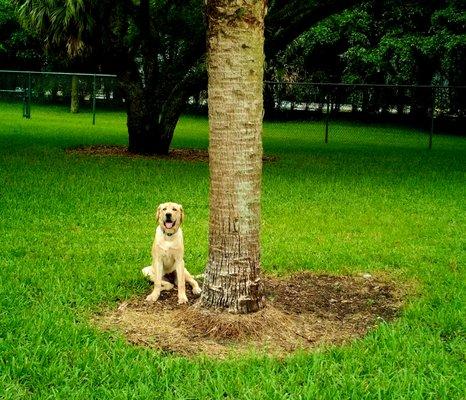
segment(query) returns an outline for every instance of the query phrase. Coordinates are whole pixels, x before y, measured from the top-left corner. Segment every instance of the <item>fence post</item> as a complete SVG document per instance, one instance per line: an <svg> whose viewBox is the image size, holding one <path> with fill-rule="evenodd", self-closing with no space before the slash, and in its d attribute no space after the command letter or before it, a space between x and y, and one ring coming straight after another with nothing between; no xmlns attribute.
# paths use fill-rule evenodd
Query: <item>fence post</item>
<svg viewBox="0 0 466 400"><path fill-rule="evenodd" d="M94 74L93 77L93 89L92 104L93 120L92 124L95 125L96 113L96 74Z"/></svg>
<svg viewBox="0 0 466 400"><path fill-rule="evenodd" d="M436 92L435 87L432 87L432 97L431 120L431 124L429 138L428 149L431 150L432 148L432 144L434 129L435 106L435 100Z"/></svg>
<svg viewBox="0 0 466 400"><path fill-rule="evenodd" d="M22 95L23 103L23 118L27 118L27 94L26 89L23 88L23 97Z"/></svg>
<svg viewBox="0 0 466 400"><path fill-rule="evenodd" d="M31 117L31 73L28 73L28 81L27 98L25 95L25 101L26 99L25 106L25 112L24 114L25 118L30 119Z"/></svg>
<svg viewBox="0 0 466 400"><path fill-rule="evenodd" d="M328 93L327 95L327 101L326 110L325 129L325 142L327 145L328 141L329 120L330 104L331 97Z"/></svg>

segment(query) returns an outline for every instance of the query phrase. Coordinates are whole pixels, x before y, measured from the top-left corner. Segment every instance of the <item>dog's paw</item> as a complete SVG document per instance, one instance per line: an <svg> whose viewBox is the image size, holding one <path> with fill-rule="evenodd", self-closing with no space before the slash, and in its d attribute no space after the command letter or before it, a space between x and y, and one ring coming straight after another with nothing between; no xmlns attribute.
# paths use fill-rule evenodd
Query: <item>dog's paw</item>
<svg viewBox="0 0 466 400"><path fill-rule="evenodd" d="M178 298L178 304L184 304L188 303L188 299L186 295L180 295Z"/></svg>
<svg viewBox="0 0 466 400"><path fill-rule="evenodd" d="M155 293L156 294L152 293L146 297L146 301L151 303L152 302L156 302L158 300L159 296L159 294Z"/></svg>
<svg viewBox="0 0 466 400"><path fill-rule="evenodd" d="M199 296L201 294L202 290L200 287L196 287L192 288L192 291L194 295Z"/></svg>

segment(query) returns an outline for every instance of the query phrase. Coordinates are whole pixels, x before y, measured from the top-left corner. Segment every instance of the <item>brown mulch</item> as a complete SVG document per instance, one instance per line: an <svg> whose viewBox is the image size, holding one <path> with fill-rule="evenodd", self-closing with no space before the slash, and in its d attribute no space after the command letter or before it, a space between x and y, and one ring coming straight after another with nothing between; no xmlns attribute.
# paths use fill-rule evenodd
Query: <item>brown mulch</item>
<svg viewBox="0 0 466 400"><path fill-rule="evenodd" d="M177 306L177 291L162 292L159 301L154 304L145 303L144 298L134 298L120 304L116 310L108 310L95 317L95 323L104 330L121 332L130 343L184 356L205 355L223 358L229 355L242 354L249 352L282 356L297 350L309 350L327 344L342 344L364 335L378 324L385 321L391 321L398 315L406 292L393 282L371 276L344 276L318 275L307 272L280 278L264 276L267 302L264 309L250 315L236 315L201 309L197 304L197 300L188 288L189 305Z"/></svg>
<svg viewBox="0 0 466 400"><path fill-rule="evenodd" d="M135 158L139 158L170 159L195 162L208 162L209 158L208 154L208 150L204 149L181 148L177 149L171 149L168 155L143 155L129 152L127 148L123 146L109 145L93 145L95 146L78 147L67 149L66 152L70 154L79 154L97 156L119 156ZM277 157L271 156L264 156L263 161L268 162L277 161Z"/></svg>

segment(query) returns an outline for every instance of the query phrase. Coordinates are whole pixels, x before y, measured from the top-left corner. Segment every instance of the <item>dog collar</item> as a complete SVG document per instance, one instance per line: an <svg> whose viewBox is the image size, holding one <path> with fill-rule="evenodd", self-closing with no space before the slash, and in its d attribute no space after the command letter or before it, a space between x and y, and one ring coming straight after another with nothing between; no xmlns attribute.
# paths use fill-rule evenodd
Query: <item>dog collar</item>
<svg viewBox="0 0 466 400"><path fill-rule="evenodd" d="M164 234L170 237L171 236L175 234L173 233L169 233L164 231Z"/></svg>

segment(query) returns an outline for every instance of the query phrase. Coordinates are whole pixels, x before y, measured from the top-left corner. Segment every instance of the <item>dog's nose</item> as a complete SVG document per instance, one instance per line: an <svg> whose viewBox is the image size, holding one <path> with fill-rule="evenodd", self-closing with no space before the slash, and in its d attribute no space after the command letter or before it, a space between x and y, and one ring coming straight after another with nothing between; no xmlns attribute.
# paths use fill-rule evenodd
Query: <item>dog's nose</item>
<svg viewBox="0 0 466 400"><path fill-rule="evenodd" d="M169 219L171 219L172 215L171 213L166 213L166 217Z"/></svg>

